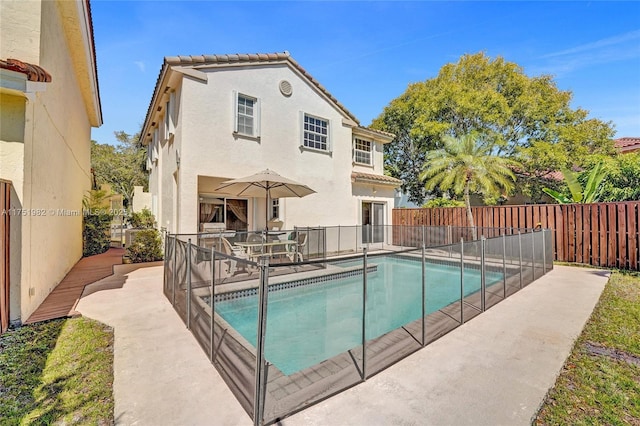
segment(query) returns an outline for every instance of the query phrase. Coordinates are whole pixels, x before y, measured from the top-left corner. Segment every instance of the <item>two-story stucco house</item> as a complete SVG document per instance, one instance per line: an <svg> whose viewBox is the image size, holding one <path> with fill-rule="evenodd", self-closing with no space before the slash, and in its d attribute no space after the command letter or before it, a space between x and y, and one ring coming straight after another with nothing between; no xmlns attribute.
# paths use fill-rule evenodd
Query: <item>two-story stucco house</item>
<svg viewBox="0 0 640 426"><path fill-rule="evenodd" d="M10 318L14 321L25 321L82 256L82 200L91 186L90 144L92 128L102 124L91 16L88 0L64 1L0 1L0 178L9 192L9 211L4 211L9 226L1 237L4 255L0 262L9 263L3 281L9 281Z"/></svg>
<svg viewBox="0 0 640 426"><path fill-rule="evenodd" d="M326 226L368 224L377 225L389 224L394 201L394 192L401 182L383 174L383 145L392 141L395 136L361 126L356 118L286 52L267 54L183 56L165 58L142 130L141 139L148 147L152 210L160 225L172 233L196 233L213 223L232 230L258 230L264 228L266 217L281 220L283 229L291 229L295 226ZM316 193L303 198L275 199L268 206L265 198L232 197L215 191L222 181L254 174L267 168L312 188Z"/></svg>

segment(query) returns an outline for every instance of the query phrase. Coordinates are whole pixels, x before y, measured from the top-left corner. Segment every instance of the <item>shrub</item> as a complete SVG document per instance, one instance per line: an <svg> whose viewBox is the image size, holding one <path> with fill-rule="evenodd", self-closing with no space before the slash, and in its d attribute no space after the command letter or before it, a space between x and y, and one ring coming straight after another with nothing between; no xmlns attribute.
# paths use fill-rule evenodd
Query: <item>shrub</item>
<svg viewBox="0 0 640 426"><path fill-rule="evenodd" d="M156 229L151 228L149 229L143 229L136 232L135 237L129 247L127 247L127 255L133 263L149 262L161 260L163 259L163 252L160 234Z"/></svg>
<svg viewBox="0 0 640 426"><path fill-rule="evenodd" d="M111 214L107 213L106 209L102 208L107 197L106 192L101 190L91 190L85 197L83 201L84 212L83 221L83 256L90 256L106 252L110 246L110 226L113 218Z"/></svg>
<svg viewBox="0 0 640 426"><path fill-rule="evenodd" d="M128 220L133 228L155 228L155 219L152 213L149 209L145 208L140 212L132 212Z"/></svg>
<svg viewBox="0 0 640 426"><path fill-rule="evenodd" d="M465 207L465 202L456 200L453 199L445 198L439 197L441 198L434 198L427 201L423 206L423 208L449 207Z"/></svg>
<svg viewBox="0 0 640 426"><path fill-rule="evenodd" d="M110 225L112 220L112 216L106 213L91 213L93 214L85 215L83 222L83 256L89 256L106 252L110 246Z"/></svg>

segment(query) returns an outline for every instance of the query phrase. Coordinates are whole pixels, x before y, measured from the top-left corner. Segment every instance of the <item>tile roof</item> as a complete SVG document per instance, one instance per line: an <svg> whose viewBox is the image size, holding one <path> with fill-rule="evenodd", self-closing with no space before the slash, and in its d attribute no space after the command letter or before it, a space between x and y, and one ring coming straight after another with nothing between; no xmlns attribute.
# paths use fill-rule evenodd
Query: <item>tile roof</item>
<svg viewBox="0 0 640 426"><path fill-rule="evenodd" d="M22 73L27 75L27 80L35 82L51 82L52 78L50 74L40 66L27 63L21 61L16 59L10 59L4 60L0 59L0 68L18 72Z"/></svg>
<svg viewBox="0 0 640 426"><path fill-rule="evenodd" d="M548 172L544 175L541 177L552 180L560 181L564 180L564 176L562 172L560 171L551 171L549 172Z"/></svg>
<svg viewBox="0 0 640 426"><path fill-rule="evenodd" d="M396 187L402 184L401 180L390 176L357 172L351 172L351 178L352 182L371 183L376 184L387 185L391 185Z"/></svg>
<svg viewBox="0 0 640 426"><path fill-rule="evenodd" d="M535 173L529 173L522 170L518 168L512 168L512 171L517 175L528 177L533 177L545 179L550 180L560 181L564 180L564 174L560 171L539 171Z"/></svg>
<svg viewBox="0 0 640 426"><path fill-rule="evenodd" d="M153 111L153 106L164 74L166 69L171 66L190 66L194 68L206 67L208 65L218 65L264 63L278 63L287 62L310 82L346 115L360 127L382 135L395 137L395 135L361 126L358 119L343 105L323 86L301 66L292 58L289 52L245 54L194 55L184 56L168 56L164 58L164 62L158 77L152 99L145 120L145 125L148 121ZM140 137L143 138L145 131L144 127Z"/></svg>
<svg viewBox="0 0 640 426"><path fill-rule="evenodd" d="M383 131L367 127L361 126L360 125L355 129L354 130L356 134L358 130L362 130L364 134L376 134L382 136L386 139L391 139L391 140L395 139L395 134L390 133Z"/></svg>
<svg viewBox="0 0 640 426"><path fill-rule="evenodd" d="M85 0L87 11L89 27L89 33L91 44L91 51L93 58L93 71L95 76L96 86L96 94L98 103L98 107L101 125L102 123L102 110L99 85L98 72L96 51L95 44L95 38L94 33L92 12L90 0Z"/></svg>
<svg viewBox="0 0 640 426"><path fill-rule="evenodd" d="M182 56L173 56L165 57L165 64L170 65L191 65L195 66L225 64L264 62L278 62L287 61L292 64L295 68L311 82L324 94L341 109L353 120L357 123L359 123L358 119L351 113L316 80L302 67L292 58L289 52L285 51L286 52L246 54L232 54L210 55Z"/></svg>
<svg viewBox="0 0 640 426"><path fill-rule="evenodd" d="M640 137L625 137L614 140L615 146L617 148L622 152L629 152L637 150L640 150Z"/></svg>

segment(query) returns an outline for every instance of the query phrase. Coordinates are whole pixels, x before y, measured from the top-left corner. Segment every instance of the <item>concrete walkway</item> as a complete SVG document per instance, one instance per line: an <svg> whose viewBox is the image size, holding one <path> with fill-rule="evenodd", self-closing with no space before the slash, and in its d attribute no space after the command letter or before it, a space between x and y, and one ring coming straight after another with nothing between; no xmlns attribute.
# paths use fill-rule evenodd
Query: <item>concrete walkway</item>
<svg viewBox="0 0 640 426"><path fill-rule="evenodd" d="M598 299L608 278L608 272L592 269L556 266L554 271L432 344L363 383L282 421L283 425L388 425L392 424L439 425L528 425L555 379ZM251 421L209 362L206 356L162 294L162 267L131 270L132 264L115 267L119 285L109 284L113 276L88 287L76 309L85 315L115 327L114 392L116 423L129 425L251 425Z"/></svg>

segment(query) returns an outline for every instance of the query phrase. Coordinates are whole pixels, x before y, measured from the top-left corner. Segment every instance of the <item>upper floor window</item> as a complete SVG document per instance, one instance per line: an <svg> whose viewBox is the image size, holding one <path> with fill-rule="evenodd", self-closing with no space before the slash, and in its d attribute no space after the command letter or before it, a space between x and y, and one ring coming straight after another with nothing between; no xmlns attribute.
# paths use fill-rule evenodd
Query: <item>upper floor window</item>
<svg viewBox="0 0 640 426"><path fill-rule="evenodd" d="M276 198L271 200L271 219L276 219L280 217L280 205L279 200L280 199Z"/></svg>
<svg viewBox="0 0 640 426"><path fill-rule="evenodd" d="M258 99L237 93L236 98L235 123L235 132L244 135L258 137L259 135L259 104Z"/></svg>
<svg viewBox="0 0 640 426"><path fill-rule="evenodd" d="M323 119L304 114L303 130L303 145L310 148L327 151L329 150L329 125L328 120Z"/></svg>
<svg viewBox="0 0 640 426"><path fill-rule="evenodd" d="M370 165L372 164L372 143L371 141L355 138L354 141L354 150L353 159L355 163Z"/></svg>

